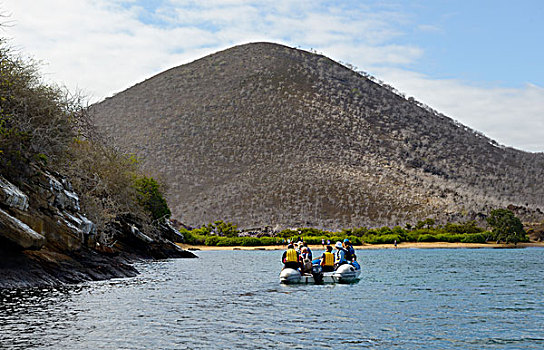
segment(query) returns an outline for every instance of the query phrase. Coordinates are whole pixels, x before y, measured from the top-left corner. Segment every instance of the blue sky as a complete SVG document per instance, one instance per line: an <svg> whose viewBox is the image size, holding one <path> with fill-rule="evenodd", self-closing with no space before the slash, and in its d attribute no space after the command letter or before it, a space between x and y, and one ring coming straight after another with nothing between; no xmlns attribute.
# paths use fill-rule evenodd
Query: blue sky
<svg viewBox="0 0 544 350"><path fill-rule="evenodd" d="M418 5L405 5L408 12L413 14L415 23L424 23L430 26L429 31L413 31L404 39L423 49L426 53L414 64L407 68L422 72L436 78L459 78L478 84L490 85L498 84L509 87L520 87L529 82L542 86L544 82L544 70L540 67L544 59L544 48L541 44L544 40L544 1L458 1L436 0L412 2Z"/></svg>
<svg viewBox="0 0 544 350"><path fill-rule="evenodd" d="M416 61L398 65L403 68L417 71L435 78L460 78L476 84L520 87L529 82L542 86L544 81L544 69L539 68L544 60L544 46L538 44L544 41L544 1L481 0L475 1L431 0L419 1L344 1L334 6L345 10L352 20L357 20L357 16L379 14L386 16L390 14L393 21L388 24L399 31L386 41L390 44L409 45L422 49L425 53ZM162 0L120 2L127 9L139 6L146 10L140 13L139 18L143 23L164 27L173 26L159 14L161 10L184 7L196 10L208 8L195 2L186 2L182 5ZM186 20L185 24L190 23L214 32L221 29L220 20ZM323 13L335 13L328 2L316 2L313 9ZM265 17L274 7L256 3L254 7L258 10L260 18ZM288 35L280 39L298 45Z"/></svg>
<svg viewBox="0 0 544 350"><path fill-rule="evenodd" d="M432 0L401 1L391 0L358 1L284 0L267 1L259 0L47 0L3 0L0 7L9 16L10 26L4 28L4 36L22 51L43 62L43 71L50 80L65 84L70 90L81 90L88 95L91 102L98 101L165 70L237 44L259 41L276 42L307 50L312 49L338 61L348 62L468 126L482 132L502 144L530 151L544 152L544 69L540 66L544 59L544 1Z"/></svg>

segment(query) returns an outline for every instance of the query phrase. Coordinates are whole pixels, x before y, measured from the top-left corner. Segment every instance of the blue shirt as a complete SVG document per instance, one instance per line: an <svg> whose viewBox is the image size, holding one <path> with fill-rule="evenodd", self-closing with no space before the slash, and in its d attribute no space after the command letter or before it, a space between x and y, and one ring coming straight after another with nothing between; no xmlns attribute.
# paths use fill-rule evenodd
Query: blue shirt
<svg viewBox="0 0 544 350"><path fill-rule="evenodd" d="M309 247L306 247L308 251L308 255L310 260L312 260L312 256L313 256L312 252Z"/></svg>
<svg viewBox="0 0 544 350"><path fill-rule="evenodd" d="M338 249L335 255L335 264L339 264L347 262L345 258L345 253L344 249Z"/></svg>

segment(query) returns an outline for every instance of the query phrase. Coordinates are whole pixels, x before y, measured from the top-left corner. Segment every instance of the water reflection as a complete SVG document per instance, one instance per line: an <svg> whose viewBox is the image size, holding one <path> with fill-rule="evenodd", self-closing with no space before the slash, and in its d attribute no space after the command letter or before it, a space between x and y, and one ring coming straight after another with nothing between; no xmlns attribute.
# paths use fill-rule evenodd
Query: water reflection
<svg viewBox="0 0 544 350"><path fill-rule="evenodd" d="M70 287L17 289L9 290L0 290L0 323L1 327L0 338L0 347L8 346L12 348L26 349L45 345L44 340L54 343L55 337L62 337L63 330L70 329L72 324L76 321L80 310L67 307L67 302L78 296L82 289L79 285Z"/></svg>

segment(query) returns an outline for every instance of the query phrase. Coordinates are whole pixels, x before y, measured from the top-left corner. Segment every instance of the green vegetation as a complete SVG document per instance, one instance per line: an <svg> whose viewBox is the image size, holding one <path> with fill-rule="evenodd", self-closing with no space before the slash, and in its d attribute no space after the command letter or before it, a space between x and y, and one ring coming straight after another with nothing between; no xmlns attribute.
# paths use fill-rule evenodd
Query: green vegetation
<svg viewBox="0 0 544 350"><path fill-rule="evenodd" d="M170 210L160 188L160 184L153 178L143 176L135 179L134 183L137 193L138 202L151 214L154 220L165 218L169 218L171 214Z"/></svg>
<svg viewBox="0 0 544 350"><path fill-rule="evenodd" d="M143 175L135 158L121 153L106 144L91 124L87 109L83 104L81 96L72 94L58 87L44 84L35 63L27 59L22 58L11 50L4 40L0 39L0 174L15 184L28 184L42 171L62 174L72 185L74 190L80 197L82 211L97 225L100 236L107 223L114 219L118 214L131 213L141 218L146 222L171 215L162 194L161 187L157 181ZM99 237L99 240L107 241L109 237Z"/></svg>
<svg viewBox="0 0 544 350"><path fill-rule="evenodd" d="M504 209L497 209L492 211L487 219L488 224L492 227L492 238L498 242L503 241L507 243L511 242L515 244L519 242L528 240L526 233L520 220L510 210Z"/></svg>
<svg viewBox="0 0 544 350"><path fill-rule="evenodd" d="M242 246L275 245L285 244L288 240L295 241L302 237L308 244L321 244L321 240L334 242L349 238L354 245L369 244L392 244L396 242L436 242L485 243L489 240L497 240L516 243L522 241L527 241L527 236L518 229L524 229L519 219L512 215L506 214L504 209L499 209L491 212L488 221L493 228L493 232L488 231L476 225L475 221L469 221L462 223L450 223L436 226L434 220L428 219L419 222L412 228L411 224L404 228L397 226L392 228L386 227L369 229L364 227L347 229L338 232L334 232L312 228L288 229L276 233L272 236L252 237L239 237L240 232L236 231L236 227L230 223L218 221L191 231L184 230L183 232L189 244L213 246L231 246L238 245Z"/></svg>

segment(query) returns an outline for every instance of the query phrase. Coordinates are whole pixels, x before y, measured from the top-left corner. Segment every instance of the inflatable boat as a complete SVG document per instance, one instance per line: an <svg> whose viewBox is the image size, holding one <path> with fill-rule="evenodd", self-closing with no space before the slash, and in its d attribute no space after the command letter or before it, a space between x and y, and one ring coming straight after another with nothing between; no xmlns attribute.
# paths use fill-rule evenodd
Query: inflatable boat
<svg viewBox="0 0 544 350"><path fill-rule="evenodd" d="M313 265L312 272L302 274L298 269L286 268L283 269L280 274L280 283L287 284L313 284L336 283L355 283L360 280L361 268L357 262L346 264L344 264L338 267L338 269L332 272L321 272L321 265Z"/></svg>

